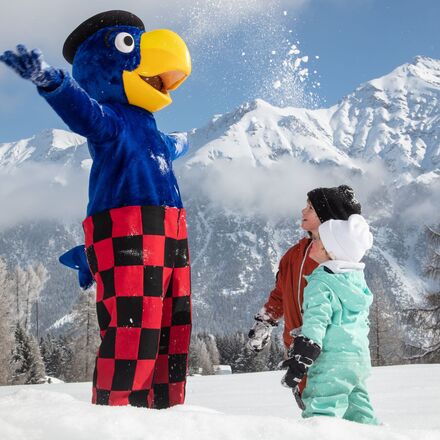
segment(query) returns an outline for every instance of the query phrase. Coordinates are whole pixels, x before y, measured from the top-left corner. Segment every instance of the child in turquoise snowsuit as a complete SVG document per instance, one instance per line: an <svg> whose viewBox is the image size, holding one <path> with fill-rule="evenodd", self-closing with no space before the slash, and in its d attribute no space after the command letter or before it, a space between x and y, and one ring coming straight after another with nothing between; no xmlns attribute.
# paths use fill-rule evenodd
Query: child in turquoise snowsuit
<svg viewBox="0 0 440 440"><path fill-rule="evenodd" d="M354 214L347 221L339 220L330 220L319 226L320 238L313 243L309 256L320 264L307 279L308 284L304 291L303 307L304 311L301 334L295 338L293 345L289 351L289 359L282 363L289 368L282 381L284 385L295 389L302 377L307 373L307 384L302 396L305 407L302 416L306 418L314 416L331 416L366 424L378 424L373 410L365 384L366 378L370 375L371 365L368 337L369 327L368 314L373 298L364 278L364 264L360 262L365 253L372 245L372 237L367 224L362 216Z"/></svg>

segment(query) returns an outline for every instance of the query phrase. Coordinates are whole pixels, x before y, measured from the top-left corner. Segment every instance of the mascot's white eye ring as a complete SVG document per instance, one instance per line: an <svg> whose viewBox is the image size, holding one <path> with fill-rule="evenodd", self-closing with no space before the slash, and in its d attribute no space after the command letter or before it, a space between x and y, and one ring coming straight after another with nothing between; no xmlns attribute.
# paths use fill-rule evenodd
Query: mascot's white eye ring
<svg viewBox="0 0 440 440"><path fill-rule="evenodd" d="M135 42L133 36L130 34L126 32L121 32L116 35L114 44L118 51L122 52L123 53L129 53L133 51L135 46Z"/></svg>

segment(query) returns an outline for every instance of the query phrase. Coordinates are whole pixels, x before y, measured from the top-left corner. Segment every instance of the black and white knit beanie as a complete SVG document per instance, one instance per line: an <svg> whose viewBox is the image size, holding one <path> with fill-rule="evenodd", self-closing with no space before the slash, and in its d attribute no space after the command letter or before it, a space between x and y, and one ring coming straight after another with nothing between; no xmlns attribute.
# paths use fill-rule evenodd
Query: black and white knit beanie
<svg viewBox="0 0 440 440"><path fill-rule="evenodd" d="M311 203L321 222L322 223L330 219L346 220L353 214L361 214L361 204L356 200L354 192L352 188L346 185L340 185L342 186L327 188L317 188L309 192L307 195Z"/></svg>

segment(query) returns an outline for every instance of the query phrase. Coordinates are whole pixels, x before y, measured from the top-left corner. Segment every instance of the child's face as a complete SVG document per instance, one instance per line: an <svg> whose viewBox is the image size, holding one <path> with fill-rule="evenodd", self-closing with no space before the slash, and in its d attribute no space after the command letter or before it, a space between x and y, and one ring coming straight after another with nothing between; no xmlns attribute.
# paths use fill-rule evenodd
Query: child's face
<svg viewBox="0 0 440 440"><path fill-rule="evenodd" d="M319 264L320 264L327 261L331 259L327 252L326 251L320 239L321 238L317 238L313 240L309 254L309 257L315 261Z"/></svg>
<svg viewBox="0 0 440 440"><path fill-rule="evenodd" d="M301 226L304 230L312 233L317 231L321 223L312 205L308 199L307 201L307 205L302 211L302 219Z"/></svg>

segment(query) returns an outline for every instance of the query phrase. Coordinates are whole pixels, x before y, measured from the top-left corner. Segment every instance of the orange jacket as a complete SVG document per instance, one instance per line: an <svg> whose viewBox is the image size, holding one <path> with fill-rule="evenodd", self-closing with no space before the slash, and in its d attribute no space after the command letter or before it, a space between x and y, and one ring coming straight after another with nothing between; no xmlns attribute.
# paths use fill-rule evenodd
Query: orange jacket
<svg viewBox="0 0 440 440"><path fill-rule="evenodd" d="M304 275L309 275L319 265L308 257L311 241L309 238L303 238L294 246L290 248L282 258L279 264L279 269L277 274L275 287L270 294L265 306L266 311L272 319L277 320L284 316L284 327L283 338L285 346L289 348L293 339L289 331L302 326L302 313L303 293L306 282Z"/></svg>

